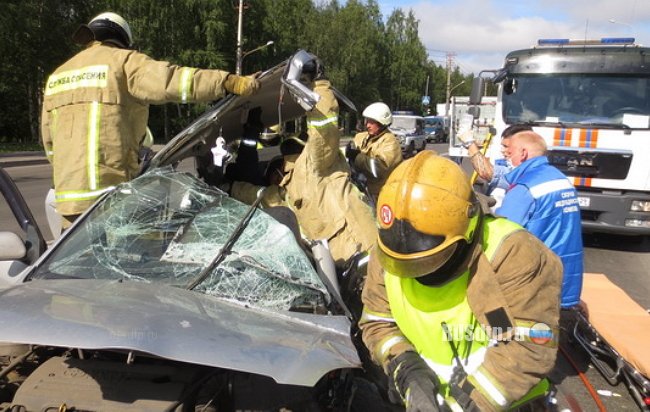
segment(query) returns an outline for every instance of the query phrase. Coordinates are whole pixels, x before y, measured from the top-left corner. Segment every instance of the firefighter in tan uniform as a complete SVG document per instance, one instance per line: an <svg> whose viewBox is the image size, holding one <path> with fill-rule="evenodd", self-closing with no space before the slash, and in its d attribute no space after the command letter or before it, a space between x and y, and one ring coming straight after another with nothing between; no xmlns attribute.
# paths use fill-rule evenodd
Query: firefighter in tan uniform
<svg viewBox="0 0 650 412"><path fill-rule="evenodd" d="M392 172L380 194L377 209L379 228L378 245L371 257L362 297L364 308L360 324L364 341L374 361L383 367L389 378L389 396L393 402L404 403L409 411L462 410L501 410L538 399L548 392L548 381L544 378L554 366L558 340L559 302L562 274L561 261L543 243L515 223L488 214L487 209L476 197L463 170L452 161L426 150L404 162Z"/></svg>
<svg viewBox="0 0 650 412"><path fill-rule="evenodd" d="M320 65L314 72L313 91L320 95L320 99L316 105L307 115L308 137L304 148L284 177L280 185L286 203L295 213L304 237L313 240L326 239L337 269L342 270L349 259L358 252L366 253L376 241L377 232L372 209L367 205L365 197L350 180L350 170L345 158L339 149L340 141L340 132L338 126L339 105L329 82L324 76Z"/></svg>
<svg viewBox="0 0 650 412"><path fill-rule="evenodd" d="M339 271L343 270L356 253L366 253L376 241L377 231L372 209L368 206L366 198L350 180L350 168L339 148L340 142L340 133L338 127L339 106L330 84L321 74L313 82L313 90L320 95L320 99L314 109L307 113L307 140L296 137L289 138L280 145L284 160L283 169L284 176L278 185L269 185L262 194L263 187L249 184L245 182L234 182L230 188L232 196L247 203L252 203L258 195L262 195L262 205L266 207L287 206L295 213L302 235L309 240L327 240L330 252Z"/></svg>
<svg viewBox="0 0 650 412"><path fill-rule="evenodd" d="M206 70L172 65L167 62L156 61L130 48L132 44L132 35L127 22L115 13L103 13L78 29L72 39L88 46L58 68L49 77L45 86L41 125L43 142L48 158L52 164L57 212L64 217L63 227L67 226L102 194L118 184L134 178L138 171L138 151L146 133L149 105L171 102L206 102L224 96L227 92L244 95L252 93L260 86L253 76L243 77L218 70Z"/></svg>
<svg viewBox="0 0 650 412"><path fill-rule="evenodd" d="M380 101L370 105L363 111L364 121L366 132L362 132L355 135L353 142L346 147L346 156L349 160L354 170L363 174L367 180L368 191L376 202L381 188L393 169L402 162L401 148L397 139L388 128L392 122L392 114L388 106Z"/></svg>

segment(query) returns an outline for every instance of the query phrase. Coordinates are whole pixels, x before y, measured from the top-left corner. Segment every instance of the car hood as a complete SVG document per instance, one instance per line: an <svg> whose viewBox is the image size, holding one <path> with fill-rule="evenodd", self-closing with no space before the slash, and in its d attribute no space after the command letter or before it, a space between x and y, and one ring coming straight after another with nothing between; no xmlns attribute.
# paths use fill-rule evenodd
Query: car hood
<svg viewBox="0 0 650 412"><path fill-rule="evenodd" d="M172 360L269 376L281 384L312 386L327 372L340 368L359 367L360 361L349 334L349 320L341 316L328 316L266 310L224 301L214 297L170 286L129 281L78 279L65 280L36 280L4 290L0 294L0 342L67 347L94 350L104 349L134 351Z"/></svg>
<svg viewBox="0 0 650 412"><path fill-rule="evenodd" d="M303 116L318 102L319 96L312 92L302 72L303 68L317 57L303 50L298 50L295 54L285 61L259 74L260 87L253 95L241 96L230 94L218 101L202 115L177 135L158 152L151 162L152 167L168 165L191 156L204 155L214 146L217 137L223 137L227 143L242 138L246 121L250 112L255 109L260 112L260 121L267 127L280 124ZM355 112L357 108L348 98L336 89L331 87L342 109Z"/></svg>

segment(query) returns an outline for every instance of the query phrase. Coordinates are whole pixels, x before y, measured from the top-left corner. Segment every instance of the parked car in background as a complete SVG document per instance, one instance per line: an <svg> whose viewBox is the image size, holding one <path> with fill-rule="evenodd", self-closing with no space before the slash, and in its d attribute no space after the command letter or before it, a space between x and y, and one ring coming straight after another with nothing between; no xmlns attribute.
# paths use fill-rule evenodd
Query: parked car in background
<svg viewBox="0 0 650 412"><path fill-rule="evenodd" d="M449 131L449 118L444 116L425 116L425 131L427 135L427 141L431 143L443 143L447 142Z"/></svg>
<svg viewBox="0 0 650 412"><path fill-rule="evenodd" d="M411 112L403 112L399 111L393 113L393 121L390 127L391 132L397 137L400 143L402 151L404 157L409 157L418 152L426 149L427 139L427 135L425 131L425 119L421 116L415 115Z"/></svg>
<svg viewBox="0 0 650 412"><path fill-rule="evenodd" d="M249 111L260 110L264 127L302 117L319 99L305 84L301 68L314 63L316 57L301 50L289 60L260 74L261 90L250 97L230 95L222 99L158 152L142 175L107 192L48 248L12 178L0 167L0 189L24 233L0 232L0 410L168 411L303 410L353 411L382 409L383 401L374 385L366 379L350 332L356 323L342 296L345 288L336 286L337 275L326 245L302 241L285 210L262 209L236 201L218 188L221 166L210 151L219 137L230 143L242 137L242 125ZM183 159L197 166L194 173L176 169ZM341 108L350 101L338 94Z"/></svg>

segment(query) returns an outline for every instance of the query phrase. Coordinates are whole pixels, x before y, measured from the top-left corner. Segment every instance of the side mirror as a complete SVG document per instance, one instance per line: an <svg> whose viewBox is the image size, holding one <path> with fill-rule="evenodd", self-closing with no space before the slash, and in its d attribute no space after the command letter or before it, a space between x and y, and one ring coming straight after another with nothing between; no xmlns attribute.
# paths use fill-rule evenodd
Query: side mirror
<svg viewBox="0 0 650 412"><path fill-rule="evenodd" d="M469 105L477 105L481 104L481 102L483 95L485 84L485 79L479 76L474 78L472 82L472 88L469 101Z"/></svg>
<svg viewBox="0 0 650 412"><path fill-rule="evenodd" d="M20 260L24 259L27 253L27 249L22 239L15 233L7 231L0 231L0 261L5 261Z"/></svg>
<svg viewBox="0 0 650 412"><path fill-rule="evenodd" d="M478 106L471 106L467 108L467 113L473 116L474 118L475 119L480 117L480 107Z"/></svg>

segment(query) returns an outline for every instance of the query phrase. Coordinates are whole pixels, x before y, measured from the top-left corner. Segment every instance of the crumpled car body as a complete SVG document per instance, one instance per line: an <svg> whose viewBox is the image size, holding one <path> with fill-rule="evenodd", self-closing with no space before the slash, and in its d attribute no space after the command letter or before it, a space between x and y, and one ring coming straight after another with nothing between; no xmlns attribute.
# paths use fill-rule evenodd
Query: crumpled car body
<svg viewBox="0 0 650 412"><path fill-rule="evenodd" d="M0 256L0 380L0 407L14 410L171 410L356 410L353 394L359 381L360 360L350 335L352 321L328 278L327 262L307 247L289 227L261 209L238 202L197 175L175 168L182 161L193 157L198 168L209 164L214 143L219 136L230 142L241 137L243 120L251 109L260 107L264 124L270 125L302 116L315 102L302 77L300 67L314 55L301 51L285 62L261 74L261 92L250 97L226 96L156 154L141 176L107 193L46 250L34 219L4 171L0 170L0 186L5 196L14 199L12 208L26 234L24 255L11 235L0 232L0 241L9 250ZM364 409L373 406L364 399Z"/></svg>

